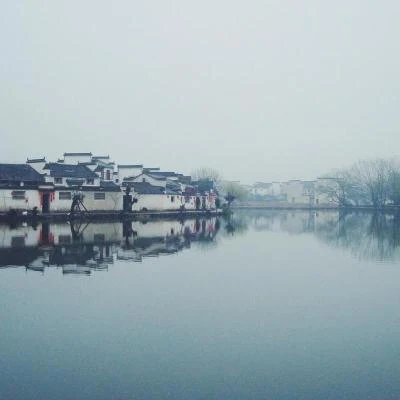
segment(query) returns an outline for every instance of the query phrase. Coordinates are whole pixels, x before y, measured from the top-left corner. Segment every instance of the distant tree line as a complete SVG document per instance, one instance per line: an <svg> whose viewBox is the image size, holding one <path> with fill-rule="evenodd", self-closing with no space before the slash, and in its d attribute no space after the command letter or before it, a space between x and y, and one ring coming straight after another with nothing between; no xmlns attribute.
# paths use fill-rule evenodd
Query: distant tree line
<svg viewBox="0 0 400 400"><path fill-rule="evenodd" d="M236 200L242 200L246 199L248 195L248 191L246 187L238 182L234 181L227 181L223 179L220 173L216 170L212 168L206 167L195 169L191 174L193 179L197 181L208 180L213 181L218 190L222 195L228 204L230 204Z"/></svg>
<svg viewBox="0 0 400 400"><path fill-rule="evenodd" d="M318 192L328 196L341 207L350 206L368 205L378 209L382 208L388 205L396 206L400 206L400 162L396 159L374 159L359 161L350 167L345 169L336 170L325 176L318 188Z"/></svg>

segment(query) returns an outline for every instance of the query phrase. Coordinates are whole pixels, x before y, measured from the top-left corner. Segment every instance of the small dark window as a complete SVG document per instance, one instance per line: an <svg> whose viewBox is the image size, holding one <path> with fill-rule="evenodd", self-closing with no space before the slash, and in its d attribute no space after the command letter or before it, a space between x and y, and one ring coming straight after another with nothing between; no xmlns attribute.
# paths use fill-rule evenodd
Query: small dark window
<svg viewBox="0 0 400 400"><path fill-rule="evenodd" d="M25 246L25 237L23 236L15 236L11 238L11 246L14 247L21 247Z"/></svg>
<svg viewBox="0 0 400 400"><path fill-rule="evenodd" d="M107 170L106 173L106 180L111 180L111 177L110 170Z"/></svg>
<svg viewBox="0 0 400 400"><path fill-rule="evenodd" d="M94 184L94 179L87 179L87 184L91 184L90 185Z"/></svg>
<svg viewBox="0 0 400 400"><path fill-rule="evenodd" d="M59 192L59 200L70 200L72 199L71 192Z"/></svg>
<svg viewBox="0 0 400 400"><path fill-rule="evenodd" d="M174 196L171 196L171 202L174 202L175 200Z"/></svg>
<svg viewBox="0 0 400 400"><path fill-rule="evenodd" d="M55 178L54 180L55 184L62 184L62 178Z"/></svg>
<svg viewBox="0 0 400 400"><path fill-rule="evenodd" d="M59 235L58 237L58 241L60 245L66 245L71 243L72 242L72 238L71 235Z"/></svg>
<svg viewBox="0 0 400 400"><path fill-rule="evenodd" d="M94 200L105 200L105 193L103 192L95 192L94 195Z"/></svg>
<svg viewBox="0 0 400 400"><path fill-rule="evenodd" d="M17 200L24 200L25 198L25 191L17 190L13 191L12 190L11 196L12 194L12 199Z"/></svg>
<svg viewBox="0 0 400 400"><path fill-rule="evenodd" d="M94 234L94 242L105 242L105 235L103 234Z"/></svg>
<svg viewBox="0 0 400 400"><path fill-rule="evenodd" d="M142 178L142 182L146 182L146 178Z"/></svg>

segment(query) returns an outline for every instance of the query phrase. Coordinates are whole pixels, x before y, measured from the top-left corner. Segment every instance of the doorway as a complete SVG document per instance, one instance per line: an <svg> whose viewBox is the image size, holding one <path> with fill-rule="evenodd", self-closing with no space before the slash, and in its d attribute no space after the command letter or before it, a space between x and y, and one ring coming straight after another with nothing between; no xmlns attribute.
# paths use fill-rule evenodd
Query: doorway
<svg viewBox="0 0 400 400"><path fill-rule="evenodd" d="M49 213L50 211L50 193L42 193L42 213Z"/></svg>

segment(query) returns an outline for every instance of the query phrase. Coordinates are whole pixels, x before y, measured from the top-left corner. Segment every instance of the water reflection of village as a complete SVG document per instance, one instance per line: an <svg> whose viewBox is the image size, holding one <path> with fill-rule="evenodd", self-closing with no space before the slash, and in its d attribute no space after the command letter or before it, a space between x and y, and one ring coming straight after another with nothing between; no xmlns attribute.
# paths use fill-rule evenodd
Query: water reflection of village
<svg viewBox="0 0 400 400"><path fill-rule="evenodd" d="M350 251L356 257L363 260L386 261L395 261L400 260L400 214L378 214L363 212L342 213L337 211L326 211L322 212L310 211L255 210L243 212L236 212L230 223L232 232L236 234L245 231L250 227L257 231L267 231L284 232L295 235L304 234L312 234L322 241L332 246Z"/></svg>
<svg viewBox="0 0 400 400"><path fill-rule="evenodd" d="M173 254L191 247L192 243L213 244L221 222L216 217L205 219L175 220L111 223L89 223L77 222L69 224L54 224L44 223L36 226L28 225L12 226L0 225L0 268L13 267L23 267L27 271L37 271L44 272L46 268L53 267L61 268L63 274L90 274L95 270L107 270L116 260L141 262L145 257L152 257Z"/></svg>
<svg viewBox="0 0 400 400"><path fill-rule="evenodd" d="M231 218L224 220L216 217L184 220L166 220L135 222L95 223L47 224L10 226L0 224L0 268L13 267L21 267L28 271L37 271L44 272L46 268L55 267L61 269L63 274L89 274L97 270L106 270L116 262L140 262L147 257L154 257L173 254L189 248L193 245L216 246L218 236L239 236L251 229L255 231L267 231L292 235L309 234L313 235L326 244L349 251L358 259L380 261L400 261L400 216L387 214L353 213L342 214L336 211L321 212L309 211L257 210L248 210L244 212L236 212ZM287 240L290 247L290 241L283 236L281 240Z"/></svg>

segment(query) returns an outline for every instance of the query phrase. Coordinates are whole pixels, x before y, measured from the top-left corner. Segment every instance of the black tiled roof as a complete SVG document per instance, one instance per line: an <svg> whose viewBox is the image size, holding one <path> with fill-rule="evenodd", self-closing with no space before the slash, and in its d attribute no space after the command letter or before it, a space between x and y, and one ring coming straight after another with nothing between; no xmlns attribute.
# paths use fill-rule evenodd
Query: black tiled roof
<svg viewBox="0 0 400 400"><path fill-rule="evenodd" d="M159 186L154 186L147 182L134 182L129 185L133 188L133 189L135 193L142 194L163 194L164 192L164 188Z"/></svg>
<svg viewBox="0 0 400 400"><path fill-rule="evenodd" d="M150 175L163 177L178 176L182 175L183 174L178 174L174 172L170 171L163 172L161 171L150 171L149 173Z"/></svg>
<svg viewBox="0 0 400 400"><path fill-rule="evenodd" d="M107 191L121 191L121 188L113 182L111 181L101 181L101 185L100 183L101 188L102 188Z"/></svg>
<svg viewBox="0 0 400 400"><path fill-rule="evenodd" d="M43 158L41 158L31 159L27 158L27 163L31 163L46 162L46 160L44 156Z"/></svg>
<svg viewBox="0 0 400 400"><path fill-rule="evenodd" d="M85 152L77 153L71 152L69 153L64 153L64 157L67 156L92 156L92 153L91 152L87 153L89 152Z"/></svg>
<svg viewBox="0 0 400 400"><path fill-rule="evenodd" d="M121 168L141 168L144 166L141 164L137 164L139 165L118 165L119 170Z"/></svg>
<svg viewBox="0 0 400 400"><path fill-rule="evenodd" d="M97 174L92 171L84 165L80 164L75 165L54 163L49 163L44 166L44 169L48 169L50 172L50 176L55 177L81 178L89 179L92 178L98 178Z"/></svg>
<svg viewBox="0 0 400 400"><path fill-rule="evenodd" d="M110 158L110 156L108 155L106 156L92 156L92 159L97 160L102 160L106 159L109 160Z"/></svg>
<svg viewBox="0 0 400 400"><path fill-rule="evenodd" d="M22 182L20 181L29 182L35 182L39 183L44 182L44 177L28 164L0 164L0 181L15 182Z"/></svg>

